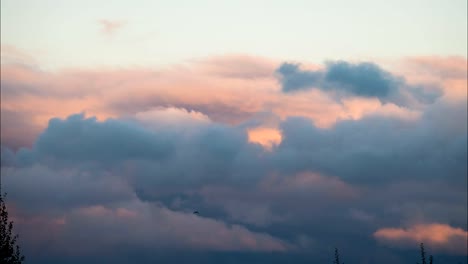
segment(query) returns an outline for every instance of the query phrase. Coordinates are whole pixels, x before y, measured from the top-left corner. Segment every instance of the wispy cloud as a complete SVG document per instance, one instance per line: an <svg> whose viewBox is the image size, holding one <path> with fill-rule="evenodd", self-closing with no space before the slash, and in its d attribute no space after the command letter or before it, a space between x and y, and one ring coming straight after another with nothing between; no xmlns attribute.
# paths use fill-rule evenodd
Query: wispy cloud
<svg viewBox="0 0 468 264"><path fill-rule="evenodd" d="M102 19L97 21L100 24L101 28L101 33L105 35L110 36L114 34L118 31L122 29L127 23L126 21L118 20L114 20Z"/></svg>

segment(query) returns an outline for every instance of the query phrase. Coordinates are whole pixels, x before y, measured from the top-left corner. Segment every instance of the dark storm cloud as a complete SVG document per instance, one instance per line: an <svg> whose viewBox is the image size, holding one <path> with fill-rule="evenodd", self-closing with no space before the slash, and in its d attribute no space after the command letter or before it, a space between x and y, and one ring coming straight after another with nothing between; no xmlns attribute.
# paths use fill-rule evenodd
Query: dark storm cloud
<svg viewBox="0 0 468 264"><path fill-rule="evenodd" d="M383 102L392 102L398 105L405 105L409 104L409 99L405 93L407 93L422 103L431 103L441 95L440 89L434 89L430 93L420 87L414 87L407 85L403 78L392 74L373 63L367 62L353 64L345 61L335 61L333 62L326 62L324 70L304 70L300 69L300 64L284 63L275 71L280 75L280 80L283 92L291 92L316 88L324 91L341 93L345 95L352 95L364 97L374 97L379 99Z"/></svg>

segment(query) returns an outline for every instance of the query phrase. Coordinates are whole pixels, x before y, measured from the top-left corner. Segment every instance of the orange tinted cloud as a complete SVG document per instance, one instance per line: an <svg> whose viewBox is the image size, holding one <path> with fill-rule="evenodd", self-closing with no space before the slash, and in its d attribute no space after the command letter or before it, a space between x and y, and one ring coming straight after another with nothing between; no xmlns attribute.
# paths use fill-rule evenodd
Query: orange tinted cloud
<svg viewBox="0 0 468 264"><path fill-rule="evenodd" d="M258 128L249 129L248 132L248 138L249 142L259 144L265 148L265 149L270 150L274 147L272 146L278 145L282 140L282 135L280 130L274 128L256 127Z"/></svg>
<svg viewBox="0 0 468 264"><path fill-rule="evenodd" d="M414 83L430 83L439 85L444 90L444 99L452 101L466 100L468 91L467 87L468 77L468 63L467 58L455 56L449 57L427 56L425 57L412 57L405 60L399 65L400 73L403 74L408 81Z"/></svg>
<svg viewBox="0 0 468 264"><path fill-rule="evenodd" d="M374 237L378 240L384 243L404 247L414 247L422 243L423 243L432 249L449 253L460 254L468 254L467 245L468 232L460 228L455 228L445 224L432 223L434 224L420 224L412 226L409 228L383 228L378 230L374 233Z"/></svg>
<svg viewBox="0 0 468 264"><path fill-rule="evenodd" d="M395 116L399 118L418 119L420 112L391 104L384 104L373 98L346 98L338 102L323 91L313 90L287 94L283 94L273 70L281 63L264 58L244 55L225 55L194 61L162 69L113 69L87 70L71 69L55 72L42 71L35 67L20 66L16 64L6 64L1 66L2 96L1 109L21 114L29 123L40 129L45 127L49 119L55 117L64 118L73 113L84 112L88 115L101 118L128 116L158 108L171 107L199 112L215 122L234 124L245 122L259 113L270 113L282 120L292 116L307 117L321 128L333 126L337 121L350 119L355 120L371 115ZM280 142L279 134L271 130L258 131L252 130L250 140L268 147ZM458 79L450 79L445 82L453 92L447 93L453 96L466 98L466 83ZM319 66L308 66L315 69ZM259 124L260 128L266 124Z"/></svg>

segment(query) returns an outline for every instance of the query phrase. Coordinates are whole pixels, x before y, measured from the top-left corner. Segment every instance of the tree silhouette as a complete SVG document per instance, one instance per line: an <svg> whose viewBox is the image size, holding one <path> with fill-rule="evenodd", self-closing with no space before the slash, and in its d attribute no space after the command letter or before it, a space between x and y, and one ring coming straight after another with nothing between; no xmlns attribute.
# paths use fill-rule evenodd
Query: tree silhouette
<svg viewBox="0 0 468 264"><path fill-rule="evenodd" d="M424 244L422 242L420 245L420 249L421 259L422 263L420 264L427 264L426 259L426 253L424 248ZM429 257L429 264L433 264L433 257L431 254ZM417 264L419 264L418 261Z"/></svg>
<svg viewBox="0 0 468 264"><path fill-rule="evenodd" d="M425 253L424 245L422 242L420 245L421 258L422 264L426 264L426 260Z"/></svg>
<svg viewBox="0 0 468 264"><path fill-rule="evenodd" d="M337 248L335 248L335 259L334 264L343 264L345 263L341 263L339 257L339 252Z"/></svg>
<svg viewBox="0 0 468 264"><path fill-rule="evenodd" d="M19 264L24 261L24 257L25 256L21 255L19 246L16 244L18 235L13 235L13 222L8 220L8 214L6 206L4 201L4 197L6 197L6 194L3 195L1 191L1 183L0 185L0 263L5 264Z"/></svg>

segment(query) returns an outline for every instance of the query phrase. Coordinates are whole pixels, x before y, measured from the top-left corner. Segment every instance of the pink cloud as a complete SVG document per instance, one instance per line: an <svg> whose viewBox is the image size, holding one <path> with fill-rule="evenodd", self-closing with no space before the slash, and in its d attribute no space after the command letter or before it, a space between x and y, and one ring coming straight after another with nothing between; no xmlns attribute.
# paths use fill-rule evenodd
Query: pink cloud
<svg viewBox="0 0 468 264"><path fill-rule="evenodd" d="M426 56L424 57L410 57L405 61L406 65L421 74L426 74L440 77L445 78L466 78L468 74L467 71L468 70L467 59L463 57L457 56L446 57L434 56Z"/></svg>
<svg viewBox="0 0 468 264"><path fill-rule="evenodd" d="M110 35L114 34L117 30L121 29L127 23L124 21L119 21L102 19L98 21L101 26L102 26L102 30L101 31L103 34Z"/></svg>
<svg viewBox="0 0 468 264"><path fill-rule="evenodd" d="M383 228L376 231L373 235L380 242L391 245L401 247L417 247L419 243L423 243L428 246L431 250L456 254L461 254L465 255L468 254L467 247L468 232L460 228L455 228L445 224L433 223L431 224L417 224L407 228Z"/></svg>
<svg viewBox="0 0 468 264"><path fill-rule="evenodd" d="M229 225L219 220L212 219L183 212L176 212L160 206L134 200L113 207L98 205L94 205L68 210L59 216L31 215L23 215L11 205L11 214L18 232L25 236L26 246L34 250L40 250L41 245L47 245L50 250L69 255L80 255L92 253L98 248L103 251L110 249L119 244L150 247L155 250L185 248L197 250L232 251L283 251L294 250L295 245L265 233L251 231L240 225ZM38 230L36 226L46 226L47 230L42 229Z"/></svg>
<svg viewBox="0 0 468 264"><path fill-rule="evenodd" d="M405 76L406 79L411 83L422 83L439 85L443 89L444 95L442 99L452 102L455 101L466 100L468 91L468 63L467 58L456 56L447 57L433 56L426 56L424 57L410 57L400 63L396 69L399 69L399 73Z"/></svg>
<svg viewBox="0 0 468 264"><path fill-rule="evenodd" d="M1 66L1 74L2 86L2 100L1 109L22 115L26 123L32 124L39 129L44 128L51 117L64 118L72 113L84 112L101 120L110 117L129 116L159 108L177 108L202 114L214 122L233 124L244 122L260 113L270 113L281 121L291 116L299 116L308 118L318 126L324 128L333 126L339 120L356 120L371 115L381 115L416 120L421 115L419 111L381 102L371 98L347 98L339 103L323 91L315 90L305 91L293 94L283 94L273 71L280 63L265 58L243 55L226 55L188 62L188 63L162 69L106 69L86 70L72 69L54 72L41 71L36 68L7 64ZM458 79L451 79L444 82L452 98L466 98L466 81ZM271 131L267 133L257 133L256 142L268 146L279 142L278 134ZM18 137L17 130L3 133L4 128L9 126L5 123L2 127L2 138ZM260 123L258 127L274 127L278 124L268 124ZM16 138L17 142L25 142Z"/></svg>

